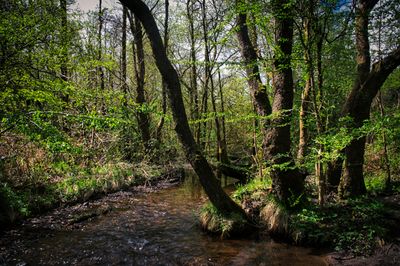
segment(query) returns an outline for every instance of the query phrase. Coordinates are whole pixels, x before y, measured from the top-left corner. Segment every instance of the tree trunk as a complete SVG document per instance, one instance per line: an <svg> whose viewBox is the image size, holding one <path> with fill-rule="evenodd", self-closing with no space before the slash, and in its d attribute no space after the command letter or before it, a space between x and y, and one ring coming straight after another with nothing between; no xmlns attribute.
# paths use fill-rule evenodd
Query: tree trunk
<svg viewBox="0 0 400 266"><path fill-rule="evenodd" d="M136 102L139 107L137 114L137 119L139 128L144 146L146 150L150 149L150 138L151 140L150 131L150 120L149 115L146 110L144 110L147 103L145 97L145 92L144 88L145 82L145 65L143 43L143 39L142 26L139 20L135 14L134 21L131 17L131 23L133 31L135 51L134 55L136 64L135 68L136 86Z"/></svg>
<svg viewBox="0 0 400 266"><path fill-rule="evenodd" d="M249 33L249 28L247 25L247 14L245 10L240 10L236 18L236 22L238 26L237 36L241 52L243 63L245 67L247 78L247 82L250 89L250 92L255 111L259 118L254 118L253 147L253 158L258 164L257 157L258 150L257 145L257 129L259 125L259 119L261 119L261 129L265 138L267 134L267 130L269 123L267 116L271 115L272 109L269 99L266 86L263 85L259 71L257 49L256 51L257 43L257 37L255 27L252 27L252 32L253 42L251 39ZM241 9L240 5L244 5L242 0L237 0L236 3ZM262 177L262 167L259 163L260 174Z"/></svg>
<svg viewBox="0 0 400 266"><path fill-rule="evenodd" d="M60 5L62 12L61 24L62 32L61 40L62 42L61 65L60 69L61 71L61 79L64 81L68 81L68 70L67 66L68 58L68 51L67 47L68 47L67 41L68 31L68 21L67 4L67 0L60 0ZM68 102L68 94L64 94L63 97L62 97L64 101Z"/></svg>
<svg viewBox="0 0 400 266"><path fill-rule="evenodd" d="M242 12L237 15L236 22L238 26L237 36L239 43L241 51L243 62L245 66L247 76L247 80L250 90L253 101L258 115L262 117L265 120L263 117L270 115L272 110L267 93L266 88L262 83L259 70L258 63L258 59L256 51L250 39L248 31L247 22L247 16L245 12ZM243 1L237 1L237 3L241 3Z"/></svg>
<svg viewBox="0 0 400 266"><path fill-rule="evenodd" d="M199 120L199 102L198 97L197 74L197 66L195 44L194 22L193 13L194 13L193 6L193 0L187 0L186 6L187 8L187 16L189 24L190 49L190 88L191 86L190 95L190 100L193 107L191 114L191 119L195 121ZM201 124L202 123L196 122L194 130L197 144L200 144Z"/></svg>
<svg viewBox="0 0 400 266"><path fill-rule="evenodd" d="M210 166L195 141L191 132L188 122L184 106L179 78L177 73L167 57L156 23L147 6L141 0L121 0L121 3L130 9L138 18L142 23L148 35L157 66L167 85L170 104L175 124L175 130L183 146L187 158L198 175L201 183L212 204L221 212L226 213L236 213L243 217L246 216L244 212L224 191L220 186Z"/></svg>
<svg viewBox="0 0 400 266"><path fill-rule="evenodd" d="M293 40L293 24L292 5L290 1L282 1L274 0L272 3L272 8L275 24L275 41L278 51L275 55L273 64L275 74L273 79L274 97L272 112L277 116L271 120L271 125L268 129L264 144L264 151L265 158L271 168L272 188L275 195L286 204L290 204L289 199L300 196L303 192L304 188L304 176L298 171L290 154L291 146L290 131L293 103L293 79L291 65L291 59Z"/></svg>
<svg viewBox="0 0 400 266"><path fill-rule="evenodd" d="M121 62L122 82L122 90L124 95L123 104L124 107L127 108L128 100L128 94L127 73L127 61L126 63L127 57L126 47L127 35L126 33L127 29L127 10L124 6L123 8L123 12L122 23L123 21L122 28L122 41Z"/></svg>
<svg viewBox="0 0 400 266"><path fill-rule="evenodd" d="M99 0L99 6L98 19L99 23L98 40L98 60L101 61L102 61L102 40L103 20L103 15L102 4L102 0ZM99 66L98 68L100 79L100 83L101 93L103 93L105 88L104 75L104 71L102 66Z"/></svg>
<svg viewBox="0 0 400 266"><path fill-rule="evenodd" d="M226 135L225 116L224 96L223 95L223 85L222 85L220 69L218 69L218 78L219 92L221 103L221 113L223 114L221 120L222 131L221 150L221 163L229 163L228 152L227 148Z"/></svg>
<svg viewBox="0 0 400 266"><path fill-rule="evenodd" d="M205 62L204 67L204 81L202 103L202 114L207 118L208 114L208 102L209 86L210 76L210 59L209 52L210 54L208 39L208 30L206 16L206 1L202 0L201 8L202 12L202 27L203 31L204 51L204 58ZM204 151L206 149L207 139L207 121L208 119L204 119L203 126L203 131L200 131L201 147Z"/></svg>
<svg viewBox="0 0 400 266"><path fill-rule="evenodd" d="M167 85L164 79L162 79L162 115L157 127L156 132L156 138L158 143L161 143L161 137L162 129L164 125L165 116L167 111L167 102L166 87ZM167 56L168 54L168 38L169 40L168 31L169 11L169 0L165 0L165 10L164 31L164 45L166 52Z"/></svg>
<svg viewBox="0 0 400 266"><path fill-rule="evenodd" d="M216 154L217 160L221 162L222 160L222 144L221 131L221 127L218 115L218 111L216 105L215 92L215 88L213 79L211 76L211 99L214 116L215 128L217 141L216 150Z"/></svg>
<svg viewBox="0 0 400 266"><path fill-rule="evenodd" d="M383 155L384 167L386 172L385 187L386 190L390 190L391 184L391 175L390 162L388 150L387 145L388 147L387 141L387 137L385 132L382 132L383 150L384 154ZM382 95L379 91L378 101L381 118L382 119L384 119L385 115L385 111L383 103Z"/></svg>
<svg viewBox="0 0 400 266"><path fill-rule="evenodd" d="M339 186L342 173L343 163L344 160L342 158L338 158L338 159L331 162L328 162L326 172L327 185L326 183L327 192L338 192L338 188Z"/></svg>
<svg viewBox="0 0 400 266"><path fill-rule="evenodd" d="M301 100L300 112L299 117L299 143L297 157L299 163L302 164L304 163L304 158L306 154L308 143L308 130L306 125L306 121L309 111L311 97L311 93L314 89L314 72L313 59L311 54L312 52L311 29L310 18L306 18L304 25L304 39L303 43L304 55L306 66L306 75L307 77L305 87L302 93ZM310 17L312 13L310 11Z"/></svg>

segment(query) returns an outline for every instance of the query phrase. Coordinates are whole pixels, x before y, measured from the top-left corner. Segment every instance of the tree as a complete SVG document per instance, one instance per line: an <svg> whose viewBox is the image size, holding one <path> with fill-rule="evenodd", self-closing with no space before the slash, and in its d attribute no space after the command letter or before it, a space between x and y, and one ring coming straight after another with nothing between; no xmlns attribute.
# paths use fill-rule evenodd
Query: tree
<svg viewBox="0 0 400 266"><path fill-rule="evenodd" d="M121 47L122 45L121 58L122 56L121 62L122 82L122 88L124 95L124 97L123 104L126 108L128 104L128 94L127 73L127 51L126 47L127 41L127 10L124 6L123 10L122 21L122 42Z"/></svg>
<svg viewBox="0 0 400 266"><path fill-rule="evenodd" d="M254 105L258 115L264 119L267 116L271 114L272 108L268 96L266 89L261 80L258 63L258 58L254 44L250 40L247 24L247 16L245 8L245 1L237 1L236 3L238 10L238 14L236 20L238 27L237 36L239 43L243 60L245 67L247 76L247 80L250 90ZM265 125L262 127L265 128Z"/></svg>
<svg viewBox="0 0 400 266"><path fill-rule="evenodd" d="M199 120L199 102L197 80L197 66L196 49L195 45L196 41L195 36L194 13L195 10L194 5L195 5L193 0L186 0L186 14L188 21L189 27L190 49L190 102L193 109L191 113L191 119L195 120ZM197 123L197 128L195 128L195 135L197 144L200 144L201 127L201 123Z"/></svg>
<svg viewBox="0 0 400 266"><path fill-rule="evenodd" d="M142 26L140 21L136 15L130 18L131 27L134 38L134 47L133 45L134 53L133 52L134 60L134 68L136 83L136 103L138 106L138 111L137 116L138 124L144 146L147 151L150 147L150 141L151 137L150 132L150 118L148 113L146 109L147 104L145 96L145 72L146 68L145 63L143 41L143 37Z"/></svg>
<svg viewBox="0 0 400 266"><path fill-rule="evenodd" d="M164 79L162 81L162 115L160 120L157 126L156 133L156 138L159 144L161 141L161 137L162 129L164 125L165 117L167 110L167 103L166 86L167 86ZM164 6L165 6L164 30L164 46L167 53L168 55L168 41L169 37L168 34L169 28L168 30L169 18L169 0L165 0Z"/></svg>
<svg viewBox="0 0 400 266"><path fill-rule="evenodd" d="M104 22L103 17L102 0L99 0L98 23L99 21L98 35L97 39L98 43L98 58L99 62L102 61L102 55L103 51L102 46L102 40L103 22ZM103 92L105 88L104 71L103 67L99 65L98 69L100 80L100 88L102 92Z"/></svg>
<svg viewBox="0 0 400 266"><path fill-rule="evenodd" d="M372 101L387 78L400 64L400 46L394 50L385 57L371 65L370 46L368 32L369 17L371 11L379 0L358 0L356 7L355 30L356 35L357 65L356 75L352 89L343 107L342 116L348 116L352 119L351 128L360 128L365 120L369 119ZM365 136L361 136L353 139L344 151L345 156L344 171L342 175L340 186L340 195L343 197L364 194L366 191L364 180L363 170L365 150Z"/></svg>
<svg viewBox="0 0 400 266"><path fill-rule="evenodd" d="M290 1L280 1L274 0L271 4L275 25L275 53L273 62L274 70L273 84L274 92L274 98L272 108L273 117L264 140L264 154L266 161L271 168L272 188L274 193L280 201L287 203L291 197L298 197L303 193L304 187L304 175L298 170L290 153L291 149L290 126L293 104L293 80L291 64L291 60L293 40L293 3Z"/></svg>
<svg viewBox="0 0 400 266"><path fill-rule="evenodd" d="M135 15L140 20L144 27L148 36L156 62L158 68L167 85L169 100L175 123L175 130L184 148L185 153L188 160L199 177L201 183L212 204L222 213L236 213L245 218L244 211L223 191L211 168L194 139L189 126L183 102L179 78L177 73L170 62L167 56L155 21L148 7L140 0L129 1L127 0L121 0L122 4L131 10Z"/></svg>
<svg viewBox="0 0 400 266"><path fill-rule="evenodd" d="M60 0L60 5L62 12L61 24L62 30L62 37L61 35L62 40L62 44L63 48L62 53L61 72L61 77L64 81L68 81L68 70L67 66L68 56L67 44L68 26L68 19L67 4L67 0ZM63 96L67 102L68 100L68 95Z"/></svg>

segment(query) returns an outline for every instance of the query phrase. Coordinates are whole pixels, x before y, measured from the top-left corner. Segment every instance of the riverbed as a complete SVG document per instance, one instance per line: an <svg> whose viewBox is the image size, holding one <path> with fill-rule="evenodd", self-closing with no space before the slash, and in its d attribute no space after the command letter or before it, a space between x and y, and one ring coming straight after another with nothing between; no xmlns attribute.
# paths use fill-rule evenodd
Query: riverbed
<svg viewBox="0 0 400 266"><path fill-rule="evenodd" d="M142 187L107 195L100 199L56 209L44 215L30 219L20 226L6 232L0 243L0 264L11 265L178 265L327 265L325 253L320 250L293 246L281 243L277 243L268 237L257 234L240 239L222 239L217 236L211 236L202 231L197 222L197 213L207 199L195 175L187 174L183 181L165 185L157 189ZM226 189L232 189L233 181L225 178L222 182Z"/></svg>

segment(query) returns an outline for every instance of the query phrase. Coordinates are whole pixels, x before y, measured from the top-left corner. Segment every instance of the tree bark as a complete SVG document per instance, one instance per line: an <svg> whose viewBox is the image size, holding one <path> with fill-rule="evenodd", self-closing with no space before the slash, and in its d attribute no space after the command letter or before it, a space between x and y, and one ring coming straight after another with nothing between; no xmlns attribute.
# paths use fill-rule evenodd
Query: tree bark
<svg viewBox="0 0 400 266"><path fill-rule="evenodd" d="M217 140L216 151L216 156L218 161L222 162L222 145L221 128L221 124L218 116L218 112L216 104L215 88L214 83L213 77L211 75L211 99L214 116L215 128L216 136Z"/></svg>
<svg viewBox="0 0 400 266"><path fill-rule="evenodd" d="M264 144L264 155L266 160L271 168L272 188L275 195L283 202L288 204L289 198L300 196L303 192L304 188L304 177L295 166L294 161L290 154L291 147L290 126L293 104L293 79L291 65L291 59L293 40L293 24L292 5L290 0L283 1L273 0L272 4L275 26L275 39L277 52L275 53L273 65L275 74L273 79L274 95L274 99L272 109L272 113L276 115L271 121L271 125L268 130Z"/></svg>
<svg viewBox="0 0 400 266"><path fill-rule="evenodd" d="M184 106L179 78L177 73L168 59L155 21L148 7L140 0L120 0L122 4L131 10L138 18L142 23L150 40L150 42L157 66L167 85L169 100L175 123L175 130L184 148L185 153L188 160L199 177L201 183L212 204L221 212L226 213L237 213L243 217L247 217L244 212L224 191L220 186L211 168L194 139L189 126Z"/></svg>

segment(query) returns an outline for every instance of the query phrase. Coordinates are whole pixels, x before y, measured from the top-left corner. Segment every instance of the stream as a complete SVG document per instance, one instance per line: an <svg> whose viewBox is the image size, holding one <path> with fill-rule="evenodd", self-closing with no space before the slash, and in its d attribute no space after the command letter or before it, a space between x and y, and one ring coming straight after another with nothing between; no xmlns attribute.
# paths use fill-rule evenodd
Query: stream
<svg viewBox="0 0 400 266"><path fill-rule="evenodd" d="M206 199L196 176L192 174L186 174L184 181L173 186L170 185L155 191L148 191L144 188L110 194L100 199L57 209L47 214L28 220L22 225L5 233L0 240L0 265L165 265L327 265L324 253L318 250L277 243L267 237L254 236L247 239L223 239L205 234L198 226L196 214ZM224 185L232 189L232 180L224 178Z"/></svg>

